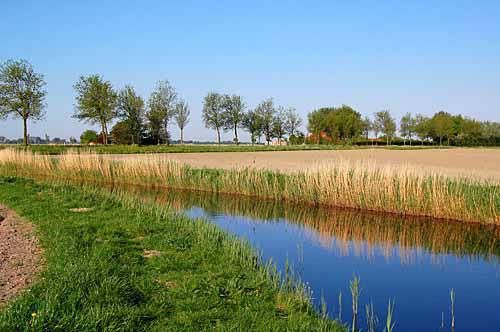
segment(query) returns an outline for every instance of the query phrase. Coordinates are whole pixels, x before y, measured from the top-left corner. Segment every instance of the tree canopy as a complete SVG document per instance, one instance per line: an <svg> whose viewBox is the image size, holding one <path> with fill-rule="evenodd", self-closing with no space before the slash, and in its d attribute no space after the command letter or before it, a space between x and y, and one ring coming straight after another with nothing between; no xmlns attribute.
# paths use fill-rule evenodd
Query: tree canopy
<svg viewBox="0 0 500 332"><path fill-rule="evenodd" d="M117 115L116 109L118 97L110 82L104 80L100 75L91 75L86 77L82 76L74 86L74 88L77 94L74 117L81 121L94 125L97 124L101 126L101 130L103 137L103 144L108 144L108 125Z"/></svg>
<svg viewBox="0 0 500 332"><path fill-rule="evenodd" d="M45 114L44 111L45 106L44 101L46 95L45 84L43 75L35 72L31 64L24 60L9 60L0 65L0 119L4 119L10 115L23 119L23 139L24 145L28 145L28 131L27 124L28 120L42 120Z"/></svg>
<svg viewBox="0 0 500 332"><path fill-rule="evenodd" d="M130 137L129 138L131 144L140 144L141 136L145 114L145 104L143 98L137 95L133 87L127 85L124 89L119 92L117 100L117 114L127 126Z"/></svg>

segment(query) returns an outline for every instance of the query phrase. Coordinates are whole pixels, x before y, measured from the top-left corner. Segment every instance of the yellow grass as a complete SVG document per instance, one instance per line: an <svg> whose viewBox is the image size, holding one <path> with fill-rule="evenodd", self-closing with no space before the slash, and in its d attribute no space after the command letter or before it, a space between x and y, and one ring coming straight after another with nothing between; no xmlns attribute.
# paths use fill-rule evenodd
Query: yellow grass
<svg viewBox="0 0 500 332"><path fill-rule="evenodd" d="M0 174L44 178L52 180L86 183L128 184L156 187L167 187L240 194L265 198L321 205L337 206L409 215L419 215L440 218L500 224L500 189L498 184L474 179L453 179L431 172L425 172L418 168L389 166L382 168L364 163L355 164L344 162L328 166L285 174L275 171L258 170L251 168L227 170L197 169L158 157L114 161L95 154L66 154L57 159L32 153L8 149L0 151Z"/></svg>

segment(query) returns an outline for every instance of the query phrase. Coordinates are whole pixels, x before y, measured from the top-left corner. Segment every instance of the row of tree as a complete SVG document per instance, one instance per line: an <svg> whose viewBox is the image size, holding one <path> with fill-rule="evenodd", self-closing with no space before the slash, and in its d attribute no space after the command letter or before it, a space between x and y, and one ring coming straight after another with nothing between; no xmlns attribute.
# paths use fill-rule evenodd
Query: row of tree
<svg viewBox="0 0 500 332"><path fill-rule="evenodd" d="M213 92L209 92L204 99L202 116L204 124L208 128L216 130L219 145L221 141L221 131L232 131L234 134L234 143L239 144L238 131L239 127L245 130L250 134L252 144L255 144L263 135L268 145L275 137L278 141L278 145L287 136L291 143L297 142L299 138L305 136L298 131L303 121L293 107L286 108L282 106L275 107L272 98L267 99L260 103L255 109L247 111L245 104L240 96L236 95L226 95Z"/></svg>
<svg viewBox="0 0 500 332"><path fill-rule="evenodd" d="M118 144L147 144L169 142L168 126L174 120L180 130L180 142L184 140L183 134L191 116L188 104L178 97L177 93L168 81L159 81L146 103L130 84L119 90L115 90L111 83L98 75L81 76L74 86L76 97L74 118L92 125L99 125L102 131L99 135L92 131L86 131L80 139L84 142L97 142L105 144L109 142L109 126L113 121L119 120L110 131L113 141ZM249 130L253 144L264 135L266 142L270 143L276 137L280 142L287 134L291 140L300 136L298 130L302 122L294 108L274 107L273 99L267 99L257 106L255 110L247 111L241 96L210 93L204 98L203 109L203 120L207 128L216 129L219 145L221 141L221 131L234 131L234 143L239 143L238 128ZM23 60L16 61L10 60L0 66L0 120L10 115L23 119L24 134L23 141L26 146L29 142L28 120L34 121L43 119L45 107L46 85L43 75L35 72L30 64Z"/></svg>
<svg viewBox="0 0 500 332"><path fill-rule="evenodd" d="M403 116L400 122L400 134L405 143L408 140L411 145L412 139L416 138L420 140L423 145L426 142L433 142L442 145L445 141L447 145L465 146L484 145L496 145L500 144L500 123L494 122L483 122L460 115L452 115L444 111L440 111L429 117L419 114L413 116L409 113Z"/></svg>
<svg viewBox="0 0 500 332"><path fill-rule="evenodd" d="M159 81L146 103L142 97L138 95L133 87L129 85L116 92L110 82L104 80L100 75L92 75L87 77L81 77L74 87L77 94L74 117L87 123L101 126L102 143L107 144L109 140L108 135L108 124L117 119L118 121L111 131L114 142L118 144L137 144L154 142L158 144L164 142L169 143L169 137L168 126L173 118L181 131L181 142L183 138L183 131L189 121L190 111L187 103L178 97L177 93L168 81Z"/></svg>
<svg viewBox="0 0 500 332"><path fill-rule="evenodd" d="M106 145L109 141L109 132L108 127L114 120L118 120L111 131L114 142L120 144L154 144L169 143L168 125L174 120L180 130L182 144L184 129L190 120L190 110L188 104L180 98L168 81L159 81L146 102L131 85L116 91L110 82L97 75L91 75L86 77L81 77L75 85L76 98L74 118L101 127L101 134L95 139ZM245 104L240 96L209 92L204 99L202 117L206 127L216 130L219 145L221 141L221 131L232 131L234 135L234 143L239 144L238 129L242 128L249 132L253 144L263 137L268 144L275 138L280 143L286 136L291 143L301 143L305 137L299 130L302 120L294 108L276 107L271 98L262 101L255 109L247 110ZM500 122L482 122L459 115L452 115L441 110L431 117L418 114L414 116L409 113L400 118L399 132L404 145L418 139L423 144L476 145L500 145ZM388 145L396 138L398 128L395 120L387 110L375 113L373 120L365 117L351 107L343 105L339 107L321 108L312 112L308 116L309 141L316 143L353 143L362 138L368 139L371 132L377 140L381 134ZM43 75L35 72L30 64L23 60L9 60L0 65L0 120L10 115L23 119L24 132L23 141L27 146L29 139L27 124L29 120L39 120L44 117L46 89ZM92 133L86 133L85 140L92 136Z"/></svg>
<svg viewBox="0 0 500 332"><path fill-rule="evenodd" d="M403 144L409 143L411 145L413 141L417 140L422 144L437 144L441 145L445 142L449 145L465 146L480 145L500 145L500 123L492 122L482 122L459 115L452 115L443 111L435 113L432 117L427 117L421 114L414 115L407 113L400 119L399 132ZM396 137L398 130L397 123L388 110L376 112L373 119L362 117L360 113L345 104L340 107L321 108L308 114L308 129L311 133L310 139L316 143L354 143L361 138L369 139L370 133L373 133L376 141L382 136L385 140L386 144L390 144Z"/></svg>

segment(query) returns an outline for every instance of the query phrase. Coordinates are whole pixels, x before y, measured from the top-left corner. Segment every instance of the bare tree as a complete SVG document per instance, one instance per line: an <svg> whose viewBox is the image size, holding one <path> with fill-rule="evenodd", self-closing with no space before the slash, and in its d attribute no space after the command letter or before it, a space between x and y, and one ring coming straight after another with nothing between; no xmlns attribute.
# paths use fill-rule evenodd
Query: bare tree
<svg viewBox="0 0 500 332"><path fill-rule="evenodd" d="M286 120L286 111L284 107L280 106L278 106L277 110L273 118L273 125L272 130L273 136L277 138L278 140L278 144L280 144L285 134Z"/></svg>
<svg viewBox="0 0 500 332"><path fill-rule="evenodd" d="M296 133L298 129L302 124L302 120L297 112L295 108L291 107L286 110L285 119L285 130L289 136L295 136Z"/></svg>
<svg viewBox="0 0 500 332"><path fill-rule="evenodd" d="M23 119L23 139L25 147L28 143L28 130L27 126L28 120L41 120L44 116L44 107L45 109L44 99L46 95L46 91L44 90L45 82L42 74L34 72L32 65L24 60L10 60L0 65L0 119L3 119L10 115Z"/></svg>
<svg viewBox="0 0 500 332"><path fill-rule="evenodd" d="M180 141L182 145L184 143L184 139L183 134L184 129L189 122L190 114L190 110L188 104L184 100L180 100L177 104L175 109L175 113L174 117L177 124L180 130Z"/></svg>

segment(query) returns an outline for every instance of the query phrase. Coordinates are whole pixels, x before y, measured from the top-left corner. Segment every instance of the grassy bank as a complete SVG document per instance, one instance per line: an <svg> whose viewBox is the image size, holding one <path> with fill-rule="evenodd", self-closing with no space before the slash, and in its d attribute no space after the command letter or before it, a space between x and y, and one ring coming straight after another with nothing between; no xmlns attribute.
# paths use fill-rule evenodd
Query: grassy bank
<svg viewBox="0 0 500 332"><path fill-rule="evenodd" d="M148 205L123 196L114 196L93 190L34 183L28 180L0 177L0 200L34 223L45 254L46 269L32 288L0 312L0 331L170 331L233 330L286 331L343 330L337 323L320 318L312 309L306 289L291 282L281 282L271 266L262 265L249 246L220 231L214 226L204 222L186 219L156 205Z"/></svg>
<svg viewBox="0 0 500 332"><path fill-rule="evenodd" d="M404 215L414 215L466 221L500 224L500 186L496 183L487 183L472 179L454 179L405 167L380 169L367 165L355 165L343 164L321 169L290 174L252 169L230 170L206 169L196 169L160 158L143 158L120 161L112 161L95 154L67 154L55 159L47 156L12 150L0 150L0 174L18 176L38 177L65 182L115 184L128 184L152 187L169 187L254 196L264 199L282 200L310 204L345 207Z"/></svg>
<svg viewBox="0 0 500 332"><path fill-rule="evenodd" d="M27 147L20 145L0 145L0 149L12 148L41 154L54 155L64 154L69 151L84 153L109 154L135 154L158 153L192 153L215 152L253 152L292 151L337 150L366 149L376 148L385 149L403 150L410 149L431 149L440 147L422 146L379 146L333 145L300 145L278 146L252 145L247 144L241 145L207 145L203 144L183 145L176 144L168 146L164 145L140 146L124 145L110 145L106 146L100 145L95 146L77 145L31 145Z"/></svg>

